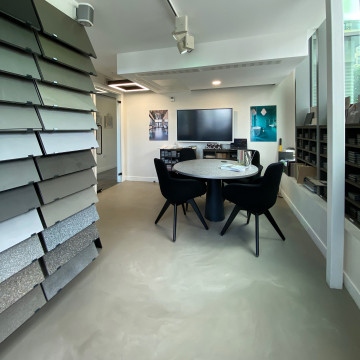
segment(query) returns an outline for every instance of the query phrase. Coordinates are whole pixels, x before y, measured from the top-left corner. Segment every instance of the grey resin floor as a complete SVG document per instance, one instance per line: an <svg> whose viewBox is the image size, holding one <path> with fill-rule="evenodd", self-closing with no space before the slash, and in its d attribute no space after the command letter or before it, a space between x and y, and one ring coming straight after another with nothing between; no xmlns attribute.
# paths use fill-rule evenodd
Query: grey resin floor
<svg viewBox="0 0 360 360"><path fill-rule="evenodd" d="M98 185L97 188L99 192L100 192L109 188L117 184L117 168L112 168L112 169L105 171L102 172L97 174Z"/></svg>
<svg viewBox="0 0 360 360"><path fill-rule="evenodd" d="M283 243L264 217L260 219L260 258L254 258L254 219L249 226L244 226L245 218L240 214L223 238L218 235L224 223L210 223L210 229L205 231L191 209L186 219L179 210L178 238L175 244L171 243L172 212L168 211L158 225L154 226L154 220L163 203L157 183L124 182L101 193L98 208L101 220L98 224L104 248L97 259L44 308L0 346L0 360L59 360L153 360L261 360L265 359L282 360L360 360L360 311L346 291L329 290L325 281L325 260L281 198L271 212L288 239ZM226 201L226 216L231 210L231 205ZM204 198L198 201L202 212L204 208Z"/></svg>

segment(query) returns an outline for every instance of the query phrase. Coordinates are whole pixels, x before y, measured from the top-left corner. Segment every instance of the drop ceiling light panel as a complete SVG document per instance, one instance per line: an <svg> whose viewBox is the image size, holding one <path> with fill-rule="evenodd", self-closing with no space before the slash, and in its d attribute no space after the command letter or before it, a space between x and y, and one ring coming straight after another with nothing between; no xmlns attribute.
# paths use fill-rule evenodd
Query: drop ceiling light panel
<svg viewBox="0 0 360 360"><path fill-rule="evenodd" d="M94 173L92 169L82 171L38 183L38 187L43 204L47 204L59 199L75 193L90 187L97 183ZM1 198L1 192L0 194L0 200Z"/></svg>
<svg viewBox="0 0 360 360"><path fill-rule="evenodd" d="M64 175L91 168L97 165L90 149L89 150L81 151L61 154L57 155L34 158L36 163L42 180L45 180Z"/></svg>
<svg viewBox="0 0 360 360"><path fill-rule="evenodd" d="M46 229L42 233L42 234L47 251L50 251L56 248L58 245L63 243L89 226L99 220L99 216L96 209L95 205L91 205L91 206L85 209Z"/></svg>
<svg viewBox="0 0 360 360"><path fill-rule="evenodd" d="M61 153L76 151L87 149L96 148L98 147L95 137L92 131L88 132L66 132L44 133L40 133L41 140L44 148L47 155Z"/></svg>
<svg viewBox="0 0 360 360"><path fill-rule="evenodd" d="M2 313L0 315L0 343L8 337L12 333L24 323L39 309L46 304L46 300L43 292L41 286L37 286L36 288L31 291L10 307Z"/></svg>
<svg viewBox="0 0 360 360"><path fill-rule="evenodd" d="M31 210L31 211L2 222L0 222L0 232L1 236L0 243L0 253L16 245L24 240L29 238L34 235L42 231L43 229L42 223L39 217L37 210Z"/></svg>
<svg viewBox="0 0 360 360"><path fill-rule="evenodd" d="M22 214L27 212L40 206L40 202L34 187L31 183L30 185L25 186L14 189L8 190L0 193L0 222Z"/></svg>
<svg viewBox="0 0 360 360"><path fill-rule="evenodd" d="M49 227L62 220L84 209L99 201L93 187L86 189L81 191L77 193L43 206L40 209L45 222L46 226Z"/></svg>
<svg viewBox="0 0 360 360"><path fill-rule="evenodd" d="M90 113L74 112L49 109L39 108L39 113L45 130L49 131L58 130L62 131L91 130L97 129L93 115ZM1 120L1 114L0 117Z"/></svg>
<svg viewBox="0 0 360 360"><path fill-rule="evenodd" d="M43 56L48 59L59 63L60 64L66 65L72 68L92 75L96 75L95 69L90 58L66 47L52 40L41 35L38 35L38 37L42 52Z"/></svg>
<svg viewBox="0 0 360 360"><path fill-rule="evenodd" d="M33 159L27 159L23 160L19 160L3 162L0 162L0 191L3 191L18 187L23 186L30 183L40 181L40 178L36 169L35 164ZM1 108L0 113L1 115Z"/></svg>
<svg viewBox="0 0 360 360"><path fill-rule="evenodd" d="M10 160L15 159L25 158L29 156L38 156L42 155L40 147L35 134L31 133L27 134L21 133L9 133L5 134L0 132L0 161Z"/></svg>
<svg viewBox="0 0 360 360"><path fill-rule="evenodd" d="M40 122L34 107L30 106L22 106L12 105L0 103L0 131L22 131L31 129L34 130L41 130L42 126Z"/></svg>
<svg viewBox="0 0 360 360"><path fill-rule="evenodd" d="M20 271L11 277L0 284L0 314L33 289L37 285L41 283L45 278L38 261L36 261Z"/></svg>
<svg viewBox="0 0 360 360"><path fill-rule="evenodd" d="M1 45L0 46L0 71L12 74L40 79L40 75L37 68L33 55L25 53L19 50Z"/></svg>
<svg viewBox="0 0 360 360"><path fill-rule="evenodd" d="M96 111L96 107L90 95L60 88L56 86L48 85L43 84L45 83L38 83L38 88L43 102L45 106L57 107L61 108L72 109L87 111Z"/></svg>
<svg viewBox="0 0 360 360"><path fill-rule="evenodd" d="M35 88L33 81L28 79L14 77L3 74L0 74L0 101L8 102L12 102L22 104L33 104L40 105L40 101Z"/></svg>
<svg viewBox="0 0 360 360"><path fill-rule="evenodd" d="M38 236L39 235L35 235L10 248L0 254L0 283L1 283L17 273L44 255L44 252Z"/></svg>
<svg viewBox="0 0 360 360"><path fill-rule="evenodd" d="M58 269L69 261L75 256L86 248L95 240L99 238L99 234L96 228L95 223L79 233L62 244L58 246L53 250L45 255L43 259L44 263L49 275L55 273Z"/></svg>

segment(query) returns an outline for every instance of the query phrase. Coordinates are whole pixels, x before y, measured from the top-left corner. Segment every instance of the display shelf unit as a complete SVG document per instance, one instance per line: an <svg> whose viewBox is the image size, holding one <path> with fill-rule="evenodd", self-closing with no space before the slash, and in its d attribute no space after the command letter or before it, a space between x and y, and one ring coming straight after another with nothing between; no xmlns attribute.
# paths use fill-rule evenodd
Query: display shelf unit
<svg viewBox="0 0 360 360"><path fill-rule="evenodd" d="M297 162L303 163L312 166L316 168L317 166L317 131L316 126L312 125L307 126L296 126L296 154Z"/></svg>
<svg viewBox="0 0 360 360"><path fill-rule="evenodd" d="M160 149L160 159L163 160L167 167L168 171L172 171L172 167L177 163L179 162L180 154L180 150L184 147L179 147L175 148L164 148ZM189 148L192 148L195 152L196 154L196 146L192 146Z"/></svg>
<svg viewBox="0 0 360 360"><path fill-rule="evenodd" d="M206 159L218 159L237 160L237 149L203 149L203 158Z"/></svg>

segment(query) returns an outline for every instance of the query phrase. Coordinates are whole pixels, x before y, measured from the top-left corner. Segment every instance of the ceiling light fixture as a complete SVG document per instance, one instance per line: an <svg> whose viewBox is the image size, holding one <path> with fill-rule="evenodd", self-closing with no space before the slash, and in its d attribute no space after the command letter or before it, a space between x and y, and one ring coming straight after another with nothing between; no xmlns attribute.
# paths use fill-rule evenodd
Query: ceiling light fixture
<svg viewBox="0 0 360 360"><path fill-rule="evenodd" d="M176 15L175 20L175 29L172 33L172 35L177 42L177 46L180 54L190 53L194 48L194 37L188 33L188 17L186 16L182 16L180 17ZM170 2L168 1L170 6L173 8Z"/></svg>
<svg viewBox="0 0 360 360"><path fill-rule="evenodd" d="M98 94L105 93L109 92L97 86L94 86L95 90L96 93Z"/></svg>
<svg viewBox="0 0 360 360"><path fill-rule="evenodd" d="M178 51L179 49L180 54L188 53L192 51L194 48L194 37L190 35L187 34L181 38L177 43Z"/></svg>
<svg viewBox="0 0 360 360"><path fill-rule="evenodd" d="M145 91L149 91L149 89L137 83L133 82L129 80L119 80L115 81L108 81L107 84L111 87L124 92L128 92Z"/></svg>
<svg viewBox="0 0 360 360"><path fill-rule="evenodd" d="M217 86L221 84L221 81L219 80L214 80L212 83L212 85Z"/></svg>

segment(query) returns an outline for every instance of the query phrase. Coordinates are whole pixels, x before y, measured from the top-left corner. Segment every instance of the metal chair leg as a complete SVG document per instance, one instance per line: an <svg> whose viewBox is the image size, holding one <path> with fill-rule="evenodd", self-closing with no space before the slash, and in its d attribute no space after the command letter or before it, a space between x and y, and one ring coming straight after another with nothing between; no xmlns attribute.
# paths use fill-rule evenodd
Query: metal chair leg
<svg viewBox="0 0 360 360"><path fill-rule="evenodd" d="M186 212L185 208L184 203L180 204L182 205L183 212L186 217Z"/></svg>
<svg viewBox="0 0 360 360"><path fill-rule="evenodd" d="M170 202L167 200L164 205L155 221L155 223L156 225L161 218L170 205Z"/></svg>
<svg viewBox="0 0 360 360"><path fill-rule="evenodd" d="M176 240L176 233L177 217L177 204L174 204L174 211L173 228L173 242L177 241Z"/></svg>
<svg viewBox="0 0 360 360"><path fill-rule="evenodd" d="M256 257L259 257L259 215L257 214L255 214L255 228L256 244Z"/></svg>
<svg viewBox="0 0 360 360"><path fill-rule="evenodd" d="M269 221L275 229L283 241L285 241L285 237L284 236L274 219L268 210L264 212L265 215Z"/></svg>
<svg viewBox="0 0 360 360"><path fill-rule="evenodd" d="M247 211L247 223L248 225L251 217L251 212Z"/></svg>
<svg viewBox="0 0 360 360"><path fill-rule="evenodd" d="M226 231L233 221L241 209L240 208L238 205L235 205L234 210L233 208L232 212L229 217L225 225L221 231L220 235L223 236Z"/></svg>
<svg viewBox="0 0 360 360"><path fill-rule="evenodd" d="M190 203L197 215L201 222L205 228L207 230L208 230L208 226L205 221L194 199L190 199L192 200L188 200L188 203Z"/></svg>

